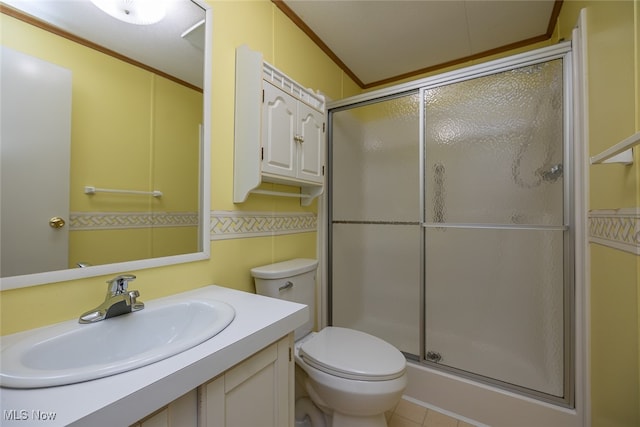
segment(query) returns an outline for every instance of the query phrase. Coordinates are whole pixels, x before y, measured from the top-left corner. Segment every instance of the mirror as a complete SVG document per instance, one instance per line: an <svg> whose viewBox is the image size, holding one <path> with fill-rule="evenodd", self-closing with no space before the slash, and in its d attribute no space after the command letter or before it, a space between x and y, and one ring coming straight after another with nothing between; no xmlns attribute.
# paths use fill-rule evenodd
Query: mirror
<svg viewBox="0 0 640 427"><path fill-rule="evenodd" d="M211 10L206 3L194 0L159 0L150 3L166 5L165 17L157 23L142 25L124 22L106 14L90 0L50 0L37 2L26 0L2 0L2 91L2 112L0 233L1 239L0 286L2 290L206 259L209 255L210 144L210 87L211 57L206 41L211 40ZM18 89L27 80L30 90ZM53 144L60 139L62 148Z"/></svg>

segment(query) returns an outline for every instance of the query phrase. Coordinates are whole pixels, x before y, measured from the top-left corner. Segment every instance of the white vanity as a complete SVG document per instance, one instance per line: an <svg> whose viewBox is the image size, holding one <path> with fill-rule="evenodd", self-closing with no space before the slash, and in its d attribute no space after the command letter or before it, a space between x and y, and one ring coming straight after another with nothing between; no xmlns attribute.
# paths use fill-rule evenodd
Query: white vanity
<svg viewBox="0 0 640 427"><path fill-rule="evenodd" d="M165 359L137 369L99 379L62 386L32 389L0 388L2 425L101 426L213 426L236 425L293 426L294 364L292 358L293 330L305 322L309 315L308 308L304 305L282 301L218 286L208 286L157 300L144 301L151 305L175 298L210 299L224 302L235 308L235 318L226 328L212 338L192 348ZM3 347L24 337L29 331L2 337Z"/></svg>

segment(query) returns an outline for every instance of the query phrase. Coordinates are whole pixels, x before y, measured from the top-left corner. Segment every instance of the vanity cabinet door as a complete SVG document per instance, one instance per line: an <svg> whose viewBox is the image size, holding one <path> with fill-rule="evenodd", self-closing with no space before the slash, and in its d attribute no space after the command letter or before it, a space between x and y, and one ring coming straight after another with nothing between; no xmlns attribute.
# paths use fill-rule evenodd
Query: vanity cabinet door
<svg viewBox="0 0 640 427"><path fill-rule="evenodd" d="M194 389L164 407L135 424L131 427L198 427L198 418L197 414L198 408L197 390Z"/></svg>
<svg viewBox="0 0 640 427"><path fill-rule="evenodd" d="M252 356L218 377L200 387L200 427L245 427L249 426L272 427L293 426L294 395L293 372L294 364L291 354L293 346L293 336L289 335Z"/></svg>

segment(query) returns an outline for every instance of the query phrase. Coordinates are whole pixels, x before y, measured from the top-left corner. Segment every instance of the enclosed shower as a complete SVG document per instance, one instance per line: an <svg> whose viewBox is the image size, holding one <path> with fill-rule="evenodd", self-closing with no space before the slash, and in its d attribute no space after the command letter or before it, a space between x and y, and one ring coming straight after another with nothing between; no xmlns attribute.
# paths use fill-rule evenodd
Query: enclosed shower
<svg viewBox="0 0 640 427"><path fill-rule="evenodd" d="M570 65L566 50L543 55L521 55L514 59L451 73L345 100L330 106L329 121L328 264L329 324L367 331L397 346L412 363L566 407L572 406L573 362L573 244L571 192L570 105Z"/></svg>

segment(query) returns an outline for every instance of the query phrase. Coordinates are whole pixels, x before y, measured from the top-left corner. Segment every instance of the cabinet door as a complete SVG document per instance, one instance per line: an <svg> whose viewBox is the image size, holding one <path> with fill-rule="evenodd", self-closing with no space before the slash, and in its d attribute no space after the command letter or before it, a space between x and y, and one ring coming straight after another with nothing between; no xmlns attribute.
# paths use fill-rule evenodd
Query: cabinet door
<svg viewBox="0 0 640 427"><path fill-rule="evenodd" d="M293 425L293 363L290 353L292 346L292 334L262 350L200 388L200 427L246 427L250 426L271 427L285 427Z"/></svg>
<svg viewBox="0 0 640 427"><path fill-rule="evenodd" d="M262 122L262 172L266 173L295 178L296 174L296 168L297 144L296 139L297 125L296 120L297 100L284 92L265 82L264 87L264 96Z"/></svg>
<svg viewBox="0 0 640 427"><path fill-rule="evenodd" d="M197 427L198 423L197 410L198 410L197 395L197 390L195 389L172 402L168 405L135 424L131 427Z"/></svg>
<svg viewBox="0 0 640 427"><path fill-rule="evenodd" d="M325 163L324 136L324 115L299 101L298 106L298 133L300 137L299 142L297 158L297 163L298 167L297 174L298 178L313 182L322 183L324 172L323 168Z"/></svg>

